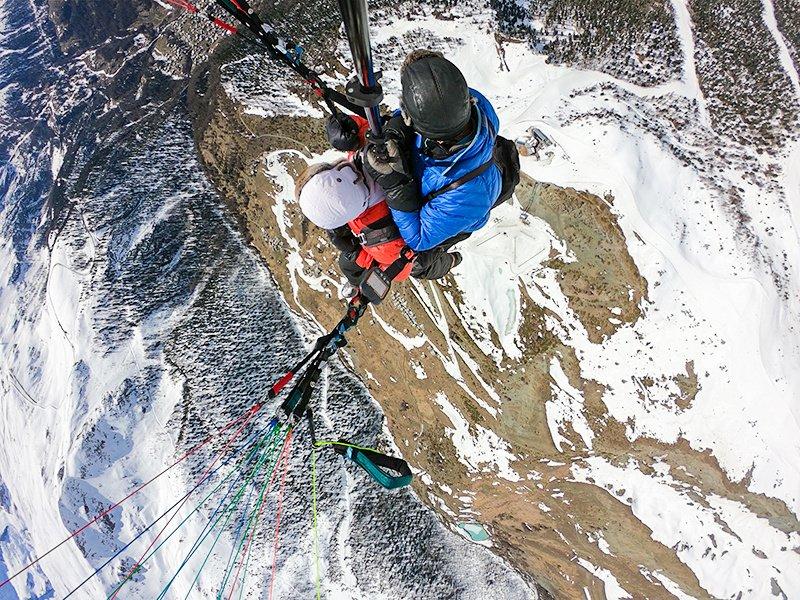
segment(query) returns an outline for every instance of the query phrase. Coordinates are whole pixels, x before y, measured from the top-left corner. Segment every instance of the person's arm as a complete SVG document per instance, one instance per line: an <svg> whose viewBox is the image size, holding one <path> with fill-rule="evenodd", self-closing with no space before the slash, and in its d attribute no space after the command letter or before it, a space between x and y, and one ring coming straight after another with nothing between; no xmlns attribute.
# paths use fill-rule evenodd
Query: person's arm
<svg viewBox="0 0 800 600"><path fill-rule="evenodd" d="M363 147L366 141L366 132L369 127L367 120L357 115L350 115L343 113L336 113L328 118L326 125L326 135L331 146L338 150L346 152L351 152Z"/></svg>
<svg viewBox="0 0 800 600"><path fill-rule="evenodd" d="M367 172L373 180L377 182L384 192L389 206L394 209L407 212L419 211L425 203L420 193L419 186L413 172L411 152L414 135L413 129L405 123L400 115L395 115L384 125L382 141L368 141L364 151L364 165Z"/></svg>
<svg viewBox="0 0 800 600"><path fill-rule="evenodd" d="M418 211L405 211L392 208L392 214L399 231L408 246L416 251L424 251L435 247L459 233L472 229L479 220L486 218L491 208L493 195L484 178L476 178L455 189L446 192L433 198Z"/></svg>

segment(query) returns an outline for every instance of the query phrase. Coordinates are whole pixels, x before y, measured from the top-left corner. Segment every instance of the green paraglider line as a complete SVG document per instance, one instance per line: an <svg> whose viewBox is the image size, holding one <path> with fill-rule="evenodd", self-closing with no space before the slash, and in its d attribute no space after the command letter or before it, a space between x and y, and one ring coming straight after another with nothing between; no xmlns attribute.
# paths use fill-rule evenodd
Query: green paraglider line
<svg viewBox="0 0 800 600"><path fill-rule="evenodd" d="M233 487L232 485L230 491L223 497L222 502L215 510L210 519L196 539L187 555L171 578L164 587L155 600L162 600L179 574L202 544L222 517L230 504L222 509L223 504ZM266 433L255 445L250 451L246 459L237 464L237 468L244 466L251 461L254 456L258 456L255 466L262 462L265 456L269 456L272 451L267 445L272 443L280 426L273 424ZM201 506L212 494L208 495L194 511L183 520L167 538L171 537ZM236 489L235 497L246 483L246 481ZM240 470L239 479L244 474ZM233 472L224 478L227 480ZM220 486L218 486L212 493L216 492ZM221 514L216 518L217 513ZM162 543L156 549L161 547Z"/></svg>
<svg viewBox="0 0 800 600"><path fill-rule="evenodd" d="M243 544L247 538L253 516L261 504L266 489L272 480L273 475L280 461L280 456L272 466L272 469L268 478L266 478L260 490L255 504L250 511L246 505L243 509L243 514L247 519L245 527L241 537L235 541L230 554L222 582L217 594L217 598L222 598L233 570L236 566L238 557ZM234 589L236 579L234 577Z"/></svg>
<svg viewBox="0 0 800 600"><path fill-rule="evenodd" d="M196 490L198 486L196 486L179 499L163 513L143 529L112 556L108 559L65 596L64 600L72 596L84 585L99 573L113 561L118 556L139 539L158 522L163 519L186 497L190 495ZM225 477L222 482L226 481L244 464L252 457L249 455L242 458L238 462ZM193 512L199 510L208 497L207 497L196 508ZM216 469L214 473L226 466L226 462ZM252 439L257 439L259 435L255 435ZM245 448L236 451L237 454ZM214 490L219 489L219 485Z"/></svg>
<svg viewBox="0 0 800 600"><path fill-rule="evenodd" d="M14 579L40 562L47 556L74 538L117 508L121 506L163 475L221 435L234 425L249 417L256 406L253 406L245 413L229 422L214 433L209 435L199 443L190 449L169 465L145 482L141 484L130 492L123 498L103 510L79 528L71 532L69 536L65 538L45 552L37 556L30 562L4 580L0 582L0 590Z"/></svg>
<svg viewBox="0 0 800 600"><path fill-rule="evenodd" d="M250 512L249 508L254 489L251 487L248 493L248 496L243 507L239 521L239 524L233 537L233 541L226 565L223 573L227 573L229 569L231 569L236 556L235 551L241 536L247 535L246 534L245 526ZM274 453L274 448L270 451ZM257 497L258 492L256 492Z"/></svg>
<svg viewBox="0 0 800 600"><path fill-rule="evenodd" d="M248 551L259 519L263 508L266 493L274 480L276 474L281 463L286 460L289 449L291 445L292 435L292 429L290 428L285 439L283 448L277 460L274 465L269 478L261 489L259 500L250 515L246 529L249 535L243 536L241 541L236 551L236 555L243 554L242 549L246 536L247 542L244 552ZM236 587L237 580L244 564L244 555L235 574L233 581L233 585L228 596L227 600L231 599ZM224 591L230 578L231 569L226 575L217 598L221 598ZM243 578L243 580L246 575L246 571Z"/></svg>
<svg viewBox="0 0 800 600"><path fill-rule="evenodd" d="M259 452L258 446L269 439L270 434L268 434L262 442L258 442L246 457L240 461L212 491L177 525L170 534L157 545L141 562L140 567L152 558L159 550L173 535L179 531L183 524L194 514L199 511L208 499L221 488L222 485L243 465L252 458L253 454ZM112 595L117 593L130 580L130 576L118 586L107 599L112 597ZM160 599L173 582L174 578L173 577L159 596ZM258 460L263 461L263 456Z"/></svg>
<svg viewBox="0 0 800 600"><path fill-rule="evenodd" d="M195 575L183 600L188 599L194 586L199 578L204 568L211 556L214 548L222 535L228 522L233 515L248 485L262 469L266 461L268 463L274 453L274 442L280 437L280 431L273 440L273 444L270 444L270 451L264 455L257 466L257 471L251 474L237 492L237 494L230 504L225 514L221 515L217 520L218 523L224 516L225 519ZM216 522L212 528L216 526Z"/></svg>
<svg viewBox="0 0 800 600"><path fill-rule="evenodd" d="M316 469L317 450L315 445L312 446L311 467L312 493L312 516L313 538L313 551L315 562L315 578L316 600L320 600L321 596L321 572L320 563L319 540L318 523L317 500Z"/></svg>
<svg viewBox="0 0 800 600"><path fill-rule="evenodd" d="M238 438L249 422L263 406L259 403L253 406L247 413L239 428L227 439L223 447L213 460L203 471L197 481L201 482L207 479L211 470L214 466L228 451L233 441ZM179 505L176 510L161 529L156 535L136 562L127 572L123 580L107 600L114 600L124 585L138 571L142 561L150 550L156 543L173 519L180 511L184 503L188 500L188 496Z"/></svg>
<svg viewBox="0 0 800 600"><path fill-rule="evenodd" d="M280 522L282 499L286 473L288 466L288 453L284 453L282 458L283 464L283 468L278 498L278 511L276 517L276 540L280 526ZM239 595L239 600L242 600L243 595L245 588L246 579L248 572L249 562L253 545L250 541L247 546L246 558ZM291 446L291 440L292 432L290 431L286 442L287 448ZM260 520L260 513L261 509L259 509L259 515L256 520L256 527L258 527ZM276 465L276 469L280 468L280 461ZM252 536L255 537L255 528ZM274 579L274 567L273 569L273 581ZM272 593L270 587L270 599ZM277 549L277 540L276 542L276 551Z"/></svg>
<svg viewBox="0 0 800 600"><path fill-rule="evenodd" d="M275 533L273 545L273 556L270 580L269 594L268 599L272 600L274 585L280 537L280 528L285 488L285 481L288 468L288 454L284 457L283 466L283 470L281 476L277 500L277 508L275 528Z"/></svg>

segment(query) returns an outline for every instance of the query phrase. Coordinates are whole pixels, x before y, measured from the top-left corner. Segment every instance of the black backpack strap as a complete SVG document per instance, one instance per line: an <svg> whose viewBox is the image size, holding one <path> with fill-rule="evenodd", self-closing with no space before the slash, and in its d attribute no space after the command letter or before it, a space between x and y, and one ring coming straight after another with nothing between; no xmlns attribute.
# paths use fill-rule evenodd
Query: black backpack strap
<svg viewBox="0 0 800 600"><path fill-rule="evenodd" d="M520 168L519 153L515 143L501 136L497 136L493 154L497 165L501 174L501 191L492 208L496 207L508 200L513 194L516 187L520 181Z"/></svg>
<svg viewBox="0 0 800 600"><path fill-rule="evenodd" d="M492 166L495 164L494 152L491 159L447 185L439 189L429 193L423 198L426 203L434 198L462 186L473 179L481 175Z"/></svg>

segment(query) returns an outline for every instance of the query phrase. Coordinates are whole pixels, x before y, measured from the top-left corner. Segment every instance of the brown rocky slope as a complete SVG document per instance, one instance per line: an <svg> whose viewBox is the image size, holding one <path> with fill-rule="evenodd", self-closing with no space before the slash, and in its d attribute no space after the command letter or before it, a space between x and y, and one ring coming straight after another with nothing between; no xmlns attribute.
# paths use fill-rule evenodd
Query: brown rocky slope
<svg viewBox="0 0 800 600"><path fill-rule="evenodd" d="M389 431L416 472L415 490L448 524L478 521L490 532L495 551L557 598L583 598L582 588L589 588L593 597L603 597L604 583L580 563L610 571L624 588L638 598L672 597L659 580L645 573L661 572L692 597L709 598L692 571L678 558L677 551L652 540L650 530L634 517L629 506L599 487L576 481L570 467L598 455L622 466L634 459L644 473L659 461L675 466L673 476L723 497L734 499L788 529L797 526L783 504L748 492L746 481L732 485L710 453L693 450L686 442L669 445L642 437L631 443L625 435L625 425L607 417L602 386L581 376L580 360L565 342L559 315L533 301L525 286L520 286L523 321L519 329L521 357L491 356L479 347L474 331L459 312L463 294L456 277L435 283L395 285L391 298L367 316L350 336L347 356L385 412ZM308 118L260 118L248 115L223 93L213 66L203 77L202 103L195 87L189 94L197 112L196 140L208 173L233 207L243 230L263 258L290 307L327 329L341 317L343 304L336 296L335 252L321 232L303 220L291 198L290 182L275 175L278 170L296 176L311 153L325 150L320 121ZM628 253L626 241L613 210L612 199L524 179L517 191L517 205L502 208L509 215L543 221L555 237L545 258L529 263L525 276L535 272L555 277L568 304L595 344L639 319L647 304L647 284ZM556 362L580 397L593 444L570 423L562 424L559 444L552 437L545 405L563 392L551 374ZM673 377L682 393L672 398L679 410L690 405L699 387L692 363ZM491 455L476 461L464 456L454 438L459 435L488 444ZM655 381L641 381L643 395Z"/></svg>

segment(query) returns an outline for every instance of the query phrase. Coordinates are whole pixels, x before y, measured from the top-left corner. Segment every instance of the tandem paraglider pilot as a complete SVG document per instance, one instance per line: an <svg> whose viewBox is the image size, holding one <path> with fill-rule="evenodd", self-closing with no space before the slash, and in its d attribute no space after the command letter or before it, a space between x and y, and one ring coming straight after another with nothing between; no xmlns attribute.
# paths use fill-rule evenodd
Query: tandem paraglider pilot
<svg viewBox="0 0 800 600"><path fill-rule="evenodd" d="M462 72L440 53L428 50L415 50L407 56L401 70L402 95L400 108L384 125L382 139L368 140L362 151L364 170L382 188L395 223L401 236L418 257L445 253L453 246L484 226L488 221L491 210L511 197L519 179L519 156L514 143L498 135L499 121L493 106L480 92L469 87ZM358 123L351 117L340 114L330 117L327 127L329 140L336 149L352 151L361 146Z"/></svg>

